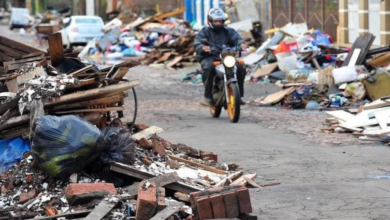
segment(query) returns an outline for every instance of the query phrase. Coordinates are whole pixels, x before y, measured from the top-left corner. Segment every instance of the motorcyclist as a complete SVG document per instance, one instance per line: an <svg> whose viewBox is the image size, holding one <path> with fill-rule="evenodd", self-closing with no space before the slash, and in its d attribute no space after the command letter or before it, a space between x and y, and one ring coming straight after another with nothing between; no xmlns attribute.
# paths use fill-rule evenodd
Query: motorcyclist
<svg viewBox="0 0 390 220"><path fill-rule="evenodd" d="M215 59L217 58L215 54L210 54L211 47L202 43L202 39L205 39L209 42L220 47L225 46L231 47L240 45L243 50L247 50L247 46L243 40L240 36L234 29L226 27L224 23L226 19L226 16L222 9L218 8L213 8L209 10L207 19L208 27L206 25L198 34L195 39L194 44L196 53L201 65L203 71L202 75L202 79L205 87L205 91L204 96L205 100L200 104L208 106L214 105L214 101L212 97L212 92L214 80L214 77L216 73L214 63ZM240 90L241 98L241 104L246 104L242 99L244 93L244 83L246 72L245 68L241 65L237 65L237 77L238 85Z"/></svg>

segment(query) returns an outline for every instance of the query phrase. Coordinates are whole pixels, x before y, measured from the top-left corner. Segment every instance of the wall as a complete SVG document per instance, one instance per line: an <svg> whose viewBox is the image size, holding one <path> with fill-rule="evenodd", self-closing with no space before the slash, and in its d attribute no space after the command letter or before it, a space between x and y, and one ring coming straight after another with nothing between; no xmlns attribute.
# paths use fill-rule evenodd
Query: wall
<svg viewBox="0 0 390 220"><path fill-rule="evenodd" d="M339 22L339 0L272 0L271 3L272 16L271 21L272 26L281 27L285 25L290 22L293 23L307 23L309 28L319 29L325 32L337 40L337 26Z"/></svg>

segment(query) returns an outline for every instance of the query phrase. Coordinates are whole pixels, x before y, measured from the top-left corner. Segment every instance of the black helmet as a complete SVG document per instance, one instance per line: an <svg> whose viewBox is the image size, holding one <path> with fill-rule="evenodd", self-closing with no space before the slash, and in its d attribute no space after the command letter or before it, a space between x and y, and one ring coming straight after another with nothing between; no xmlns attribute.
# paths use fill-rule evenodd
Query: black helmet
<svg viewBox="0 0 390 220"><path fill-rule="evenodd" d="M212 29L216 30L220 30L224 27L224 23L226 20L226 16L223 10L219 8L213 8L209 10L207 18L208 18L208 24ZM221 20L222 22L222 24L221 25L217 25L213 24L214 19L215 20Z"/></svg>

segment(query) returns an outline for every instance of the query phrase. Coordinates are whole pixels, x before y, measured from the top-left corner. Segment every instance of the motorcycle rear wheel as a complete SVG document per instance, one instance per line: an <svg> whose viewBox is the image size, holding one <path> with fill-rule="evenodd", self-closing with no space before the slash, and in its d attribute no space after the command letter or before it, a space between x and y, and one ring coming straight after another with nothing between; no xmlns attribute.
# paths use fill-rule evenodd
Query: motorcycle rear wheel
<svg viewBox="0 0 390 220"><path fill-rule="evenodd" d="M219 117L221 114L222 108L220 107L210 107L210 112L213 118L219 118Z"/></svg>
<svg viewBox="0 0 390 220"><path fill-rule="evenodd" d="M240 115L240 104L241 98L238 86L236 83L231 83L228 87L228 96L229 102L227 105L227 109L230 121L233 123L237 123L239 121Z"/></svg>

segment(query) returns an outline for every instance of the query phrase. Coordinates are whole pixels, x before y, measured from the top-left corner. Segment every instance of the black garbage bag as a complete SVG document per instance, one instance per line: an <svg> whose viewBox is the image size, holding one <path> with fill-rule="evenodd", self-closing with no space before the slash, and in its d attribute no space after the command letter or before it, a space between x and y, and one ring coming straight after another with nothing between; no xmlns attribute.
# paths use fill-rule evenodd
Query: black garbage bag
<svg viewBox="0 0 390 220"><path fill-rule="evenodd" d="M47 174L54 177L66 178L73 173L81 171L82 169L95 160L100 157L105 148L105 144L103 136L99 129L90 123L79 117L70 115L61 117L51 116L44 116L38 119L31 148L37 163L37 166Z"/></svg>
<svg viewBox="0 0 390 220"><path fill-rule="evenodd" d="M106 147L100 158L103 163L108 163L113 161L122 163L127 164L134 164L135 160L135 153L136 149L135 144L135 140L131 136L129 132L121 128L115 127L107 127L102 129L102 131Z"/></svg>

